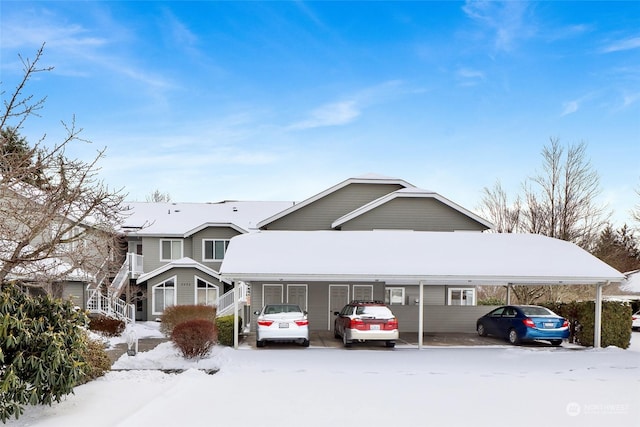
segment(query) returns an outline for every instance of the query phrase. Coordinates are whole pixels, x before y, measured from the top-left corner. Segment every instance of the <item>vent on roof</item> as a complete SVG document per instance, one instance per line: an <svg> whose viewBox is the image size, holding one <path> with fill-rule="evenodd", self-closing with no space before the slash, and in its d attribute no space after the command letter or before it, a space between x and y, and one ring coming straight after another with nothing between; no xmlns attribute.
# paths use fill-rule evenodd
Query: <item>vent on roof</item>
<svg viewBox="0 0 640 427"><path fill-rule="evenodd" d="M234 211L232 212L237 212L238 210L238 208L234 206L232 210Z"/></svg>

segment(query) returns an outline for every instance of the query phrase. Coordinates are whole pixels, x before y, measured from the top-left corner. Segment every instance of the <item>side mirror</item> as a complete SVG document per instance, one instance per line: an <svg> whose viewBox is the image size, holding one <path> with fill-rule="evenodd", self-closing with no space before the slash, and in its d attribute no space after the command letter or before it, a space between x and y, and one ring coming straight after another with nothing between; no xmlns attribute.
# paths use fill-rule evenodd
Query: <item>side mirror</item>
<svg viewBox="0 0 640 427"><path fill-rule="evenodd" d="M337 315L341 314L340 313L339 311L336 311L332 314Z"/></svg>
<svg viewBox="0 0 640 427"><path fill-rule="evenodd" d="M308 315L308 311L304 310L303 313L304 315Z"/></svg>
<svg viewBox="0 0 640 427"><path fill-rule="evenodd" d="M259 315L260 313L260 311L254 311L254 313L252 314Z"/></svg>

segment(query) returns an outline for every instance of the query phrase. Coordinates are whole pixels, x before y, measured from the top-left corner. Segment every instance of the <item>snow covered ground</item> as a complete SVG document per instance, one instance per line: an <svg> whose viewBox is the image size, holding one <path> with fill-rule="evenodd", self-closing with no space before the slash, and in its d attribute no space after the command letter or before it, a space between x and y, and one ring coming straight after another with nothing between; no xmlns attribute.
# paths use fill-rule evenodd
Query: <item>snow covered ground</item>
<svg viewBox="0 0 640 427"><path fill-rule="evenodd" d="M123 355L114 365L114 369L133 369L111 372L97 380L76 388L75 394L50 407L28 407L21 419L8 422L8 426L181 426L368 426L484 426L502 424L521 426L636 426L640 417L640 332L634 332L630 349L588 349L496 346L488 347L427 347L421 350L408 346L380 350L276 347L258 350L216 347L209 358L198 361L184 361L170 343L160 344L156 349L133 356ZM136 324L137 337L160 335L154 322ZM168 374L156 369L187 369L182 374ZM221 369L210 376L205 369Z"/></svg>

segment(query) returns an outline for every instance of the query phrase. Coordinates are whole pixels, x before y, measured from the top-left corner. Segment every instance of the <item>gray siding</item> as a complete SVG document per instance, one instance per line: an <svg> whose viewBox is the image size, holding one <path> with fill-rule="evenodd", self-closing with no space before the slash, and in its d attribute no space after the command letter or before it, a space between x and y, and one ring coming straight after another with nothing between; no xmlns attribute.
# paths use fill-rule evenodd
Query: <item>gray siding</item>
<svg viewBox="0 0 640 427"><path fill-rule="evenodd" d="M219 262L203 261L203 240L219 239L228 240L240 234L242 234L234 229L227 227L209 227L191 236L191 240L193 247L192 249L193 259L198 262L216 271L219 271L222 263L222 261Z"/></svg>
<svg viewBox="0 0 640 427"><path fill-rule="evenodd" d="M330 230L332 222L344 215L367 203L404 187L399 185L385 184L362 184L354 183L342 188L267 225L262 229L275 230Z"/></svg>
<svg viewBox="0 0 640 427"><path fill-rule="evenodd" d="M190 237L185 239L175 238L142 237L143 247L143 254L144 258L143 262L144 266L144 272L150 272L168 263L167 261L160 261L160 240L183 240L183 257L193 257L192 244L192 240Z"/></svg>
<svg viewBox="0 0 640 427"><path fill-rule="evenodd" d="M397 198L361 215L342 225L341 229L346 231L351 230L396 229L403 229L419 231L454 231L458 230L481 231L487 229L483 225L454 209L434 199L426 198Z"/></svg>
<svg viewBox="0 0 640 427"><path fill-rule="evenodd" d="M477 319L498 306L447 306L425 305L424 314L424 333L474 333ZM418 332L419 307L417 305L405 306L394 305L390 307L398 319L399 323L399 328L401 332Z"/></svg>
<svg viewBox="0 0 640 427"><path fill-rule="evenodd" d="M207 281L219 287L219 295L224 294L224 289L223 284L216 279L194 268L175 268L161 274L147 281L147 320L154 320L162 316L153 313L153 286L159 284L172 277L176 276L176 305L191 305L195 304L195 277L196 275L202 279Z"/></svg>

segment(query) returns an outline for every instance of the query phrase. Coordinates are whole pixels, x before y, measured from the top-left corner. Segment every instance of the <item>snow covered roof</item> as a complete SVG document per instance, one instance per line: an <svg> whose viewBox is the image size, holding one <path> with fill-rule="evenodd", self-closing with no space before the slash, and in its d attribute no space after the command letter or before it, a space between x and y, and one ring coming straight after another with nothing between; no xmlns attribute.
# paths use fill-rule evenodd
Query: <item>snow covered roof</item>
<svg viewBox="0 0 640 427"><path fill-rule="evenodd" d="M442 196L432 191L411 187L413 188L404 188L388 194L374 200L334 221L331 225L332 228L336 228L351 220L393 200L399 198L431 198L436 200L469 217L488 228L493 228L493 225L489 222L470 211Z"/></svg>
<svg viewBox="0 0 640 427"><path fill-rule="evenodd" d="M401 179L388 177L371 173L347 179L319 193L276 214L258 223L256 228L260 228L266 225L318 200L334 192L351 184L393 184L400 185L406 188L411 188L415 186Z"/></svg>
<svg viewBox="0 0 640 427"><path fill-rule="evenodd" d="M635 270L625 273L626 278L620 285L621 290L628 292L640 293L640 270Z"/></svg>
<svg viewBox="0 0 640 427"><path fill-rule="evenodd" d="M207 267L188 257L186 257L172 261L152 271L141 275L137 278L137 282L140 283L144 282L165 272L175 268L194 268L207 274L221 281L230 283L230 281L222 278L219 273L212 269Z"/></svg>
<svg viewBox="0 0 640 427"><path fill-rule="evenodd" d="M236 280L365 281L384 281L388 283L417 284L421 282L428 285L445 284L591 284L605 282L621 282L624 275L572 243L539 235L462 232L382 231L265 231L233 237L227 250L220 272L225 277Z"/></svg>
<svg viewBox="0 0 640 427"><path fill-rule="evenodd" d="M261 220L294 204L292 202L248 201L226 201L217 203L183 203L161 202L129 202L127 215L119 230L134 236L187 237L208 226L227 226L235 229L242 233L250 231L256 228L256 224Z"/></svg>

